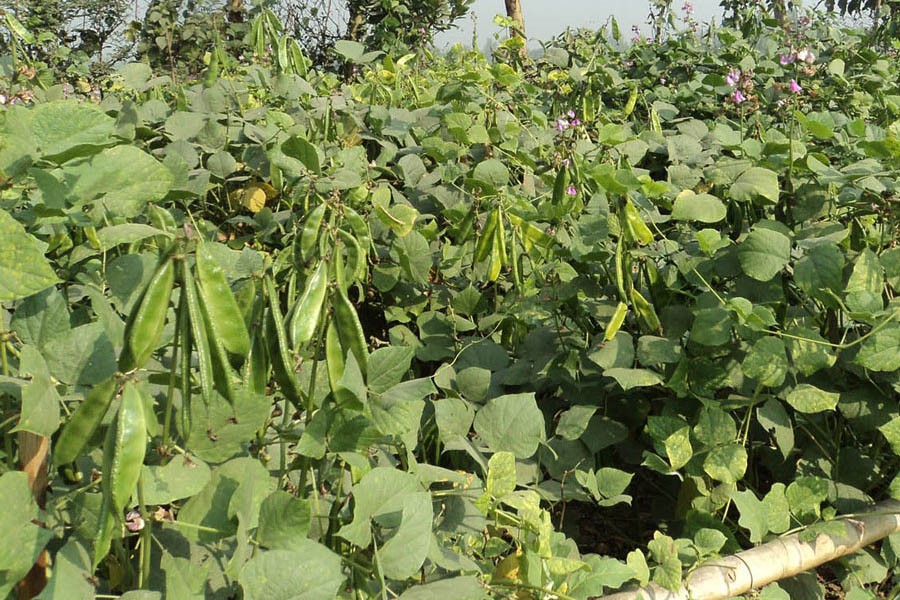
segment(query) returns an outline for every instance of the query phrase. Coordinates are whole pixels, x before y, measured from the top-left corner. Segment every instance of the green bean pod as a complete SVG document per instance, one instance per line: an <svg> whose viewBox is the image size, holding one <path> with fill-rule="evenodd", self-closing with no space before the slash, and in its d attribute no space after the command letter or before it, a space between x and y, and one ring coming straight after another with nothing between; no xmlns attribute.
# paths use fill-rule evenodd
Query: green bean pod
<svg viewBox="0 0 900 600"><path fill-rule="evenodd" d="M212 356L203 312L200 303L195 281L188 264L184 261L182 272L182 292L185 296L188 310L192 342L197 352L201 395L205 403L209 404L213 396L214 381Z"/></svg>
<svg viewBox="0 0 900 600"><path fill-rule="evenodd" d="M264 337L261 332L255 332L251 337L251 348L243 367L243 388L257 395L265 395L269 377L268 373L269 369L264 341Z"/></svg>
<svg viewBox="0 0 900 600"><path fill-rule="evenodd" d="M174 261L167 255L159 265L144 292L139 304L127 322L124 335L125 343L122 353L119 358L119 371L127 372L144 365L156 348L164 327L174 281Z"/></svg>
<svg viewBox="0 0 900 600"><path fill-rule="evenodd" d="M497 226L497 211L492 211L488 217L480 236L476 244L474 258L475 262L481 262L487 259L491 254L494 243L494 233Z"/></svg>
<svg viewBox="0 0 900 600"><path fill-rule="evenodd" d="M116 419L111 427L112 457L105 450L104 457L104 482L108 484L111 508L117 516L125 509L134 491L141 473L147 444L146 420L144 409L145 401L144 394L139 390L136 382L128 381L123 388L122 399ZM107 461L111 462L107 468Z"/></svg>
<svg viewBox="0 0 900 600"><path fill-rule="evenodd" d="M326 208L326 204L323 202L310 211L302 227L299 239L300 251L300 257L302 261L307 261L312 257L318 241L319 231L324 218Z"/></svg>
<svg viewBox="0 0 900 600"><path fill-rule="evenodd" d="M284 325L284 318L279 303L279 299L272 276L266 276L265 285L269 303L269 308L266 319L267 335L269 339L269 353L275 378L286 398L298 408L302 408L303 404L302 400L303 396L294 372L293 361L288 344L287 336Z"/></svg>
<svg viewBox="0 0 900 600"><path fill-rule="evenodd" d="M554 182L554 186L552 196L552 200L555 205L561 205L567 197L567 190L570 180L570 175L567 168L563 167L558 172Z"/></svg>
<svg viewBox="0 0 900 600"><path fill-rule="evenodd" d="M364 218L350 206L345 205L343 209L345 219L350 226L363 251L366 258L372 247L372 239L369 227Z"/></svg>
<svg viewBox="0 0 900 600"><path fill-rule="evenodd" d="M179 335L182 347L179 355L181 388L181 405L180 414L181 434L184 439L189 439L193 424L191 403L192 397L192 391L191 376L192 372L191 359L193 350L190 319L187 301L187 295L182 288L179 305Z"/></svg>
<svg viewBox="0 0 900 600"><path fill-rule="evenodd" d="M341 388L339 382L343 375L345 367L345 355L340 340L339 334L333 319L328 324L326 329L325 344L326 365L328 373L330 386L336 397Z"/></svg>
<svg viewBox="0 0 900 600"><path fill-rule="evenodd" d="M105 493L101 502L100 511L98 517L98 526L97 533L93 540L92 557L92 570L93 572L109 552L110 547L115 527L119 519L116 514L112 512L109 505L109 501Z"/></svg>
<svg viewBox="0 0 900 600"><path fill-rule="evenodd" d="M631 291L632 304L636 312L639 321L645 333L652 334L658 334L662 332L662 328L661 323L652 304L651 304L633 287Z"/></svg>
<svg viewBox="0 0 900 600"><path fill-rule="evenodd" d="M334 311L334 317L333 321L339 335L342 348L351 351L356 359L363 376L367 373L368 353L365 335L356 310L350 301L342 286L338 284L332 299Z"/></svg>
<svg viewBox="0 0 900 600"><path fill-rule="evenodd" d="M365 281L367 278L367 263L366 256L359 242L354 236L342 229L338 229L338 235L341 240L343 246L347 247L348 261L348 270L356 281Z"/></svg>
<svg viewBox="0 0 900 600"><path fill-rule="evenodd" d="M297 302L290 320L289 329L291 346L296 350L301 345L310 341L315 334L320 320L328 285L328 271L326 261L321 261L316 267L308 279L303 293Z"/></svg>
<svg viewBox="0 0 900 600"><path fill-rule="evenodd" d="M249 352L250 340L241 310L227 281L224 271L212 252L210 244L199 244L196 253L196 267L200 294L209 318L208 325L227 352L243 357Z"/></svg>
<svg viewBox="0 0 900 600"><path fill-rule="evenodd" d="M93 387L64 427L53 449L54 462L59 466L73 462L82 451L99 426L108 410L114 396L116 387L116 379L113 377Z"/></svg>

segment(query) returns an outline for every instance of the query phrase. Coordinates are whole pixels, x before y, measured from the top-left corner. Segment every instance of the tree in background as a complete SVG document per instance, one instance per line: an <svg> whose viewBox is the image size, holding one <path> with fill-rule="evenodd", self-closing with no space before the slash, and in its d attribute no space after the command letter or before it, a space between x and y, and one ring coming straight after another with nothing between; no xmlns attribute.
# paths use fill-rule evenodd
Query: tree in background
<svg viewBox="0 0 900 600"><path fill-rule="evenodd" d="M514 24L510 29L510 36L525 39L525 26L521 3L521 0L504 0L507 16Z"/></svg>

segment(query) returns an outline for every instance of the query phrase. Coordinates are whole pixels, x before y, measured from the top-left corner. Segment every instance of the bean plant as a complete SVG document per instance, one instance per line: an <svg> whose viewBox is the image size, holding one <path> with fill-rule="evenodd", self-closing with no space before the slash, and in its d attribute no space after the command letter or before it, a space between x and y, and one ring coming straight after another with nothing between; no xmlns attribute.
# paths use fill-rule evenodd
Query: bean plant
<svg viewBox="0 0 900 600"><path fill-rule="evenodd" d="M694 565L792 533L841 535L846 516L900 494L900 315L897 199L900 170L900 94L897 49L812 12L781 23L761 19L738 29L691 27L656 40L624 38L614 21L599 31L570 31L547 45L540 57L507 64L458 46L447 52L387 56L346 41L334 56L349 65L338 72L312 70L293 40L276 41L277 61L239 62L218 47L200 78L179 83L141 63L122 65L97 95L75 93L5 56L0 59L0 394L4 446L0 479L6 552L0 552L0 596L11 594L37 561L41 598L589 598L651 581L674 590ZM767 586L761 598L823 598L829 582L854 599L896 596L900 539L896 534L825 569Z"/></svg>

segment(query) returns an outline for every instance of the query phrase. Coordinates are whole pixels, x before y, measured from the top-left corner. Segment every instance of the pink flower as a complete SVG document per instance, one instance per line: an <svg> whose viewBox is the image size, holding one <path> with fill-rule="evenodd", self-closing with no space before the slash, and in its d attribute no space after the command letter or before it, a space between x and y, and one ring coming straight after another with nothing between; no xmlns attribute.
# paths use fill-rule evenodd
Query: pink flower
<svg viewBox="0 0 900 600"><path fill-rule="evenodd" d="M733 94L732 95L732 99L735 104L739 104L745 101L747 99L746 98L740 90L735 90Z"/></svg>
<svg viewBox="0 0 900 600"><path fill-rule="evenodd" d="M780 63L783 67L791 64L795 61L795 56L792 52L788 54L780 56Z"/></svg>
<svg viewBox="0 0 900 600"><path fill-rule="evenodd" d="M740 80L741 74L740 70L734 69L727 74L726 79L726 83L730 86L735 86L738 82Z"/></svg>
<svg viewBox="0 0 900 600"><path fill-rule="evenodd" d="M578 119L576 118L572 120L570 124L574 127L579 127L577 126L581 125L581 121Z"/></svg>
<svg viewBox="0 0 900 600"><path fill-rule="evenodd" d="M681 8L685 13L689 15L694 13L694 8L693 4L689 2L685 2L682 6Z"/></svg>
<svg viewBox="0 0 900 600"><path fill-rule="evenodd" d="M566 116L567 116L571 119L575 119L576 115L576 113L572 110L571 109L567 111Z"/></svg>
<svg viewBox="0 0 900 600"><path fill-rule="evenodd" d="M578 192L577 188L571 185L569 186L568 186L566 190L566 194L570 196L575 196L579 193Z"/></svg>
<svg viewBox="0 0 900 600"><path fill-rule="evenodd" d="M791 79L789 87L791 93L796 94L797 94L803 91L803 88L799 85L795 79Z"/></svg>
<svg viewBox="0 0 900 600"><path fill-rule="evenodd" d="M570 125L568 120L560 118L556 122L556 126L557 131L562 132L569 128Z"/></svg>
<svg viewBox="0 0 900 600"><path fill-rule="evenodd" d="M808 64L812 64L816 59L815 55L806 47L798 52L796 56L798 60L805 62Z"/></svg>

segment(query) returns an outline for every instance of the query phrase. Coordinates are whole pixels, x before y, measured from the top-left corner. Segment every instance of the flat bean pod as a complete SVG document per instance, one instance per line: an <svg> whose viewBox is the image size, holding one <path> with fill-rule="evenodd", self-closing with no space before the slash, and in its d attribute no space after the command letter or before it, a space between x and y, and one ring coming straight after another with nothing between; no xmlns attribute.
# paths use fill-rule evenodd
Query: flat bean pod
<svg viewBox="0 0 900 600"><path fill-rule="evenodd" d="M319 231L325 214L326 204L323 202L310 211L302 227L299 239L301 260L306 261L312 257L318 241Z"/></svg>
<svg viewBox="0 0 900 600"><path fill-rule="evenodd" d="M210 345L205 324L205 318L200 303L195 281L188 264L184 261L182 271L182 290L187 303L192 343L197 352L201 395L205 403L209 404L212 398L214 386L213 367Z"/></svg>
<svg viewBox="0 0 900 600"><path fill-rule="evenodd" d="M119 371L127 372L144 365L156 347L165 325L168 308L174 281L174 263L170 257L166 257L159 265L144 292L138 306L127 323L124 336L125 342L122 354L119 359Z"/></svg>
<svg viewBox="0 0 900 600"><path fill-rule="evenodd" d="M310 341L315 334L320 320L328 285L328 271L326 261L321 261L316 267L308 279L303 293L297 302L289 323L290 343L295 350L301 345Z"/></svg>
<svg viewBox="0 0 900 600"><path fill-rule="evenodd" d="M364 376L367 372L368 352L365 335L356 310L350 301L343 287L338 285L333 296L334 322L340 337L341 346L345 349L351 351L356 359L360 369Z"/></svg>
<svg viewBox="0 0 900 600"><path fill-rule="evenodd" d="M279 303L279 299L272 276L266 276L265 285L269 303L269 308L266 319L267 333L269 340L269 353L275 377L287 399L298 408L302 407L302 394L293 367L293 360L288 345L287 336L284 325L284 318Z"/></svg>
<svg viewBox="0 0 900 600"><path fill-rule="evenodd" d="M114 396L116 387L116 379L113 377L93 387L64 427L53 449L53 457L56 464L61 465L73 462L82 451L99 426L108 410Z"/></svg>
<svg viewBox="0 0 900 600"><path fill-rule="evenodd" d="M142 470L147 443L146 421L144 408L145 402L144 394L139 390L136 382L128 381L123 388L122 399L116 419L111 429L113 448L111 467L103 474L109 486L112 510L118 515L124 510L134 491Z"/></svg>
<svg viewBox="0 0 900 600"><path fill-rule="evenodd" d="M241 310L227 281L224 271L212 252L210 244L199 244L196 253L196 267L200 293L209 318L208 324L226 351L239 356L244 356L249 352L250 340Z"/></svg>

